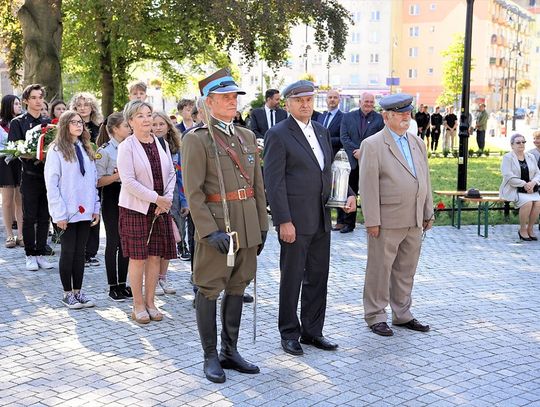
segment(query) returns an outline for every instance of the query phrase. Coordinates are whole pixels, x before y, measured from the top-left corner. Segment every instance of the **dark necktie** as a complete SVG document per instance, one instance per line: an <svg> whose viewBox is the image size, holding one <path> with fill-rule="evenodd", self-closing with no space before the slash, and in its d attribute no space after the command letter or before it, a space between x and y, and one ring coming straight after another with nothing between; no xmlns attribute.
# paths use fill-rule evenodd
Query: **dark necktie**
<svg viewBox="0 0 540 407"><path fill-rule="evenodd" d="M82 152L78 144L75 144L75 149L77 157L79 164L80 171L83 176L85 175L84 160Z"/></svg>
<svg viewBox="0 0 540 407"><path fill-rule="evenodd" d="M328 128L330 120L332 113L330 112L328 112L325 118L324 123L323 122L324 127Z"/></svg>
<svg viewBox="0 0 540 407"><path fill-rule="evenodd" d="M273 127L275 123L275 120L274 115L275 111L272 109L270 110L271 120L271 127Z"/></svg>

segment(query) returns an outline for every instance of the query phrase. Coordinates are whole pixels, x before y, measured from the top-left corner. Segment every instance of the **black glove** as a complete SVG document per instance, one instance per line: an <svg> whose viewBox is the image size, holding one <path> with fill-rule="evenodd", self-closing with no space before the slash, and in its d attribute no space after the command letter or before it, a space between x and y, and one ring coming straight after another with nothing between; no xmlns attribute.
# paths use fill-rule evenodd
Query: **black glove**
<svg viewBox="0 0 540 407"><path fill-rule="evenodd" d="M210 234L205 238L208 243L222 254L227 254L229 249L230 239L229 235L224 232L220 231L215 231Z"/></svg>
<svg viewBox="0 0 540 407"><path fill-rule="evenodd" d="M267 235L267 231L261 231L261 237L262 243L258 245L257 254L258 255L261 253L264 247Z"/></svg>

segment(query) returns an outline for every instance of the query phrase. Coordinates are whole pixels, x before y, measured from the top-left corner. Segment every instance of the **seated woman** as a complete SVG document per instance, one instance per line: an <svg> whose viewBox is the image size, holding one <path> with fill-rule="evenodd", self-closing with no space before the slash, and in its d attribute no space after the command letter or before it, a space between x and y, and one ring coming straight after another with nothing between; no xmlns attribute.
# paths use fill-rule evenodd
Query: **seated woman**
<svg viewBox="0 0 540 407"><path fill-rule="evenodd" d="M533 227L540 213L540 196L538 192L538 186L540 183L540 171L535 158L532 154L525 152L525 138L520 134L516 133L510 139L512 151L504 155L501 166L503 180L499 192L501 198L510 201L514 202L515 207L519 209L519 215L520 227L518 234L520 240L529 241L538 239L533 233Z"/></svg>

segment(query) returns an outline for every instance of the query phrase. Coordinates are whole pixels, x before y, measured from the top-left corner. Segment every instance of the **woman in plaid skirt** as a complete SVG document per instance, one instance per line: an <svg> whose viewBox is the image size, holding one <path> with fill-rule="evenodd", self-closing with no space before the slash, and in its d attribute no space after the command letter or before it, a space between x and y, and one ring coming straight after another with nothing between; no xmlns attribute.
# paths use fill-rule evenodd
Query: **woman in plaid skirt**
<svg viewBox="0 0 540 407"><path fill-rule="evenodd" d="M124 109L124 117L134 133L119 144L117 163L118 171L122 183L119 199L119 224L121 244L124 255L130 259L128 271L133 295L133 308L132 317L136 322L144 324L149 322L162 320L163 316L154 303L155 290L159 274L161 258L169 260L176 257L176 247L172 227L172 219L168 213L171 208L176 177L169 148L165 143L165 150L152 133L152 105L142 101L130 101ZM144 296L142 291L143 277L145 282L144 287Z"/></svg>

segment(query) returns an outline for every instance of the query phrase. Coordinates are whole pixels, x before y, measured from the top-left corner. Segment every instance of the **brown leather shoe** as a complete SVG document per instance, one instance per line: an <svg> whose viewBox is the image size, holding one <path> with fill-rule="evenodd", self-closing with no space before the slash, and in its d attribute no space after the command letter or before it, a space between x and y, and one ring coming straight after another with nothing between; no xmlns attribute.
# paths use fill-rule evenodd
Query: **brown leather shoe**
<svg viewBox="0 0 540 407"><path fill-rule="evenodd" d="M370 326L371 331L374 333L381 336L393 336L393 332L386 322L379 322L381 323L376 323Z"/></svg>
<svg viewBox="0 0 540 407"><path fill-rule="evenodd" d="M414 319L413 319L408 322L403 324L397 324L393 323L394 326L404 327L405 328L417 331L423 332L427 332L430 330L430 326L421 324L418 320Z"/></svg>
<svg viewBox="0 0 540 407"><path fill-rule="evenodd" d="M332 231L339 231L346 225L339 223L337 223L332 229Z"/></svg>

